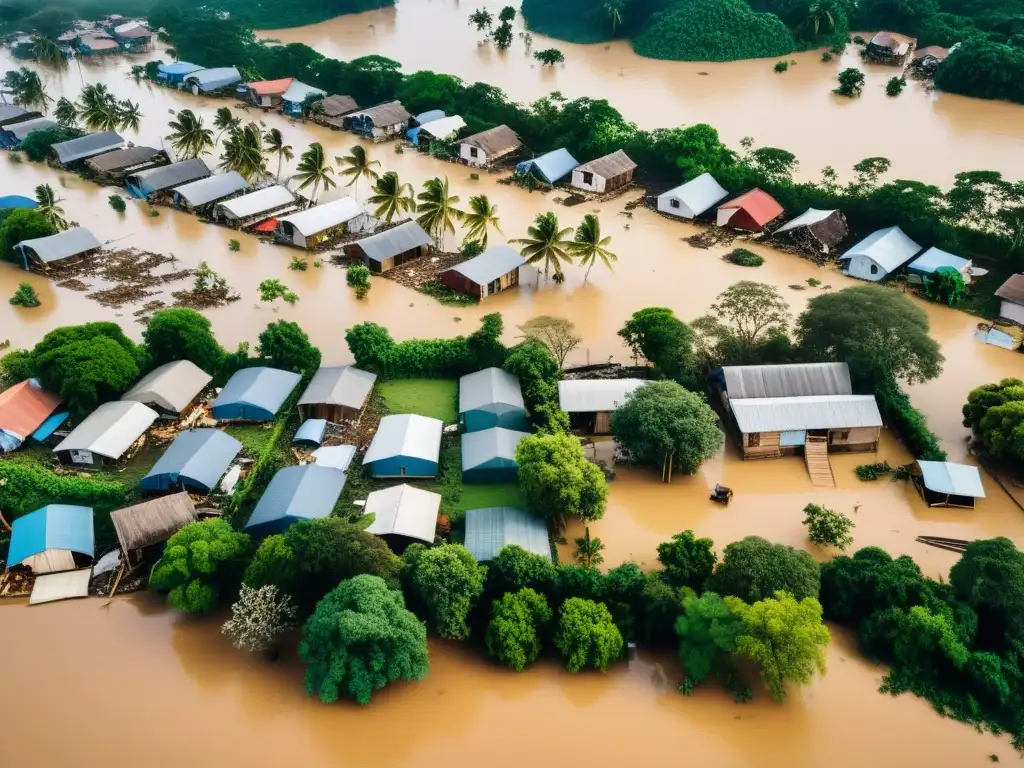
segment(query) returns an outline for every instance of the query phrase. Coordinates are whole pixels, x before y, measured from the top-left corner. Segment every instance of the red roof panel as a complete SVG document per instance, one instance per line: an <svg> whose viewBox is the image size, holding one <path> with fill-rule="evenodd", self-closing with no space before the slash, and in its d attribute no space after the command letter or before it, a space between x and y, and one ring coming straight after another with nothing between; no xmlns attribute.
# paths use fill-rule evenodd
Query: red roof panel
<svg viewBox="0 0 1024 768"><path fill-rule="evenodd" d="M774 198L759 188L755 188L719 206L718 210L741 209L746 211L748 215L762 227L776 218L783 213L784 209Z"/></svg>

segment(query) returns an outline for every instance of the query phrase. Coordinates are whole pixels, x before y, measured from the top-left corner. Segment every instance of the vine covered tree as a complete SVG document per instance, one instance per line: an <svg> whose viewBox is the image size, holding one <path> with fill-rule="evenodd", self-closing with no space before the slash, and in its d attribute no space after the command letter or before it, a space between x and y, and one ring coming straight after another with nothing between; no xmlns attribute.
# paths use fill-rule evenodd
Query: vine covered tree
<svg viewBox="0 0 1024 768"><path fill-rule="evenodd" d="M161 558L153 568L150 582L155 589L168 592L168 601L171 606L188 613L206 613L215 608L220 594L240 582L246 560L252 548L249 535L234 531L228 521L217 518L189 524L177 532L168 540Z"/></svg>

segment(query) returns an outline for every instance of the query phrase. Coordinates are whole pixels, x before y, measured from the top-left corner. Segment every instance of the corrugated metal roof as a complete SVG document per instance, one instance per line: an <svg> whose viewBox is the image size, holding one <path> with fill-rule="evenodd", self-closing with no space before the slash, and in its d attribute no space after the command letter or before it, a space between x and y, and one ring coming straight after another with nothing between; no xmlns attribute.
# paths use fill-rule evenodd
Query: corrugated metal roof
<svg viewBox="0 0 1024 768"><path fill-rule="evenodd" d="M378 536L395 534L417 539L427 543L433 543L436 530L437 518L441 500L441 495L403 484L369 493L364 508L364 514L375 514L374 522L365 530Z"/></svg>
<svg viewBox="0 0 1024 768"><path fill-rule="evenodd" d="M951 267L962 274L972 264L971 260L960 257L932 246L918 257L908 264L908 269L915 272L931 274L941 267Z"/></svg>
<svg viewBox="0 0 1024 768"><path fill-rule="evenodd" d="M280 185L274 185L236 198L218 203L216 209L218 213L227 215L236 219L243 219L280 208L293 203L295 199L293 193L285 187Z"/></svg>
<svg viewBox="0 0 1024 768"><path fill-rule="evenodd" d="M719 206L718 211L743 210L760 226L764 226L782 214L784 209L777 201L766 192L759 188L755 188Z"/></svg>
<svg viewBox="0 0 1024 768"><path fill-rule="evenodd" d="M450 137L466 126L465 121L461 117L456 115L433 120L423 124L419 128L420 133L426 133L435 138L445 139Z"/></svg>
<svg viewBox="0 0 1024 768"><path fill-rule="evenodd" d="M205 69L194 72L186 76L185 80L186 84L197 84L201 91L212 91L236 83L241 82L243 78L235 67L222 67L218 68Z"/></svg>
<svg viewBox="0 0 1024 768"><path fill-rule="evenodd" d="M478 148L488 155L499 155L515 149L520 145L520 141L516 133L506 125L501 125L459 140L456 144L465 144Z"/></svg>
<svg viewBox="0 0 1024 768"><path fill-rule="evenodd" d="M52 145L52 149L57 156L60 163L64 164L88 158L119 149L125 144L124 140L117 132L107 131L86 136Z"/></svg>
<svg viewBox="0 0 1024 768"><path fill-rule="evenodd" d="M59 397L43 389L36 379L27 379L0 393L0 430L16 435L23 441L33 434L57 407L61 401Z"/></svg>
<svg viewBox="0 0 1024 768"><path fill-rule="evenodd" d="M148 194L177 187L192 181L208 177L212 173L200 157L187 160L160 167L139 172L128 176L127 182L139 187Z"/></svg>
<svg viewBox="0 0 1024 768"><path fill-rule="evenodd" d="M146 404L155 404L168 411L179 413L193 401L213 378L189 360L178 360L160 366L148 373L126 393L122 396L121 400L138 402Z"/></svg>
<svg viewBox="0 0 1024 768"><path fill-rule="evenodd" d="M324 435L326 431L327 423L326 419L308 419L300 425L295 434L292 441L292 445L312 445L319 446L323 441Z"/></svg>
<svg viewBox="0 0 1024 768"><path fill-rule="evenodd" d="M88 590L92 572L90 568L40 575L35 580L28 604L32 605L75 598L83 598L88 596Z"/></svg>
<svg viewBox="0 0 1024 768"><path fill-rule="evenodd" d="M187 492L183 491L111 512L111 519L122 548L126 553L165 541L182 528L198 519L196 511Z"/></svg>
<svg viewBox="0 0 1024 768"><path fill-rule="evenodd" d="M421 126L431 122L445 118L446 114L444 110L440 109L432 109L416 115L413 119Z"/></svg>
<svg viewBox="0 0 1024 768"><path fill-rule="evenodd" d="M236 170L223 174L215 175L174 188L173 193L181 197L189 207L196 207L209 204L247 189L250 185Z"/></svg>
<svg viewBox="0 0 1024 768"><path fill-rule="evenodd" d="M136 146L110 152L90 158L87 162L88 166L99 172L109 172L121 170L149 162L164 154L163 150L157 149L152 147Z"/></svg>
<svg viewBox="0 0 1024 768"><path fill-rule="evenodd" d="M528 433L496 427L494 428L461 434L462 472L473 469L495 459L515 460L516 450L520 440L531 435Z"/></svg>
<svg viewBox="0 0 1024 768"><path fill-rule="evenodd" d="M535 169L547 183L553 184L570 173L576 168L579 164L566 148L559 148L535 158L518 164L515 169L516 174L523 174Z"/></svg>
<svg viewBox="0 0 1024 768"><path fill-rule="evenodd" d="M379 426L363 459L364 464L398 456L412 457L434 462L438 461L443 424L441 420L430 418L415 414L387 415L381 419Z"/></svg>
<svg viewBox="0 0 1024 768"><path fill-rule="evenodd" d="M337 200L319 205L315 207L279 218L279 223L288 222L304 237L308 237L332 228L356 218L365 213L361 205L350 197L344 197Z"/></svg>
<svg viewBox="0 0 1024 768"><path fill-rule="evenodd" d="M1024 305L1024 273L1010 276L995 292L996 296L1012 303L1020 304Z"/></svg>
<svg viewBox="0 0 1024 768"><path fill-rule="evenodd" d="M853 246L849 250L839 257L840 260L846 260L858 255L864 256L870 259L887 272L891 272L908 261L921 250L921 246L911 239L897 226L887 228L876 231Z"/></svg>
<svg viewBox="0 0 1024 768"><path fill-rule="evenodd" d="M515 545L534 554L551 560L551 552L547 526L544 520L519 509L511 507L493 507L469 510L466 514L465 523L465 546L478 562L492 561L505 546Z"/></svg>
<svg viewBox="0 0 1024 768"><path fill-rule="evenodd" d="M882 420L874 397L870 395L834 395L826 396L731 399L730 406L742 433L793 431L819 429L837 429L882 426Z"/></svg>
<svg viewBox="0 0 1024 768"><path fill-rule="evenodd" d="M673 198L679 200L692 216L698 216L712 207L727 196L728 192L718 183L710 173L704 173L692 180L661 194L659 198Z"/></svg>
<svg viewBox="0 0 1024 768"><path fill-rule="evenodd" d="M823 221L837 211L833 210L824 210L809 208L807 211L791 220L776 230L776 234L792 230L801 227L805 227Z"/></svg>
<svg viewBox="0 0 1024 768"><path fill-rule="evenodd" d="M504 404L525 409L519 378L497 367L490 367L461 377L459 384L459 412L463 413L496 404Z"/></svg>
<svg viewBox="0 0 1024 768"><path fill-rule="evenodd" d="M25 109L14 105L0 104L0 122L14 118L19 117L28 113Z"/></svg>
<svg viewBox="0 0 1024 768"><path fill-rule="evenodd" d="M160 62L157 68L159 73L167 75L187 75L202 70L203 67L189 62L179 61L180 62L166 63Z"/></svg>
<svg viewBox="0 0 1024 768"><path fill-rule="evenodd" d="M247 529L284 519L320 519L329 516L345 485L346 475L338 470L312 464L286 467L276 473L255 508L245 527Z"/></svg>
<svg viewBox="0 0 1024 768"><path fill-rule="evenodd" d="M849 395L853 392L847 363L813 363L809 364L751 366L729 366L722 368L729 399L793 397L824 395Z"/></svg>
<svg viewBox="0 0 1024 768"><path fill-rule="evenodd" d="M293 80L292 82L284 92L282 98L286 101L299 103L303 102L306 98L312 95L326 96L326 92L320 89L297 80Z"/></svg>
<svg viewBox="0 0 1024 768"><path fill-rule="evenodd" d="M567 412L609 412L624 404L628 395L647 382L639 379L613 379L609 380L559 380L559 400L561 409Z"/></svg>
<svg viewBox="0 0 1024 768"><path fill-rule="evenodd" d="M189 480L191 485L198 485L208 489L214 488L242 448L242 443L221 430L203 428L179 432L172 443L142 480L139 487L160 490L159 477L168 476L175 480Z"/></svg>
<svg viewBox="0 0 1024 768"><path fill-rule="evenodd" d="M492 246L482 254L449 269L463 275L477 285L485 285L495 280L526 263L526 259L519 254L516 250L507 245Z"/></svg>
<svg viewBox="0 0 1024 768"><path fill-rule="evenodd" d="M977 467L949 462L927 461L919 460L917 463L921 470L923 483L927 489L937 493L947 494L977 498L982 498L986 496L979 471Z"/></svg>
<svg viewBox="0 0 1024 768"><path fill-rule="evenodd" d="M301 374L267 367L253 367L239 370L229 380L213 404L213 408L233 404L251 405L275 414L301 379Z"/></svg>
<svg viewBox="0 0 1024 768"><path fill-rule="evenodd" d="M95 549L93 518L93 511L90 507L55 504L50 504L14 520L12 526L7 564L9 568L47 550L68 550L92 557Z"/></svg>
<svg viewBox="0 0 1024 768"><path fill-rule="evenodd" d="M316 465L343 471L347 471L354 457L356 449L354 445L340 445L336 446L326 446L319 448L312 453Z"/></svg>
<svg viewBox="0 0 1024 768"><path fill-rule="evenodd" d="M20 248L30 248L43 264L55 262L81 254L100 247L100 243L88 229L78 227L47 237L23 241L15 247Z"/></svg>
<svg viewBox="0 0 1024 768"><path fill-rule="evenodd" d="M38 130L44 130L52 128L57 128L58 124L53 120L46 118L37 118L32 120L29 120L5 126L3 130L13 135L17 140L22 141L32 132Z"/></svg>
<svg viewBox="0 0 1024 768"><path fill-rule="evenodd" d="M362 408L377 378L376 374L361 370L353 366L334 366L319 368L298 401L298 405L338 405L358 409Z"/></svg>
<svg viewBox="0 0 1024 768"><path fill-rule="evenodd" d="M158 417L157 412L140 403L127 401L113 401L101 405L75 428L63 441L54 448L55 452L75 450L85 450L113 460L118 459L153 423Z"/></svg>
<svg viewBox="0 0 1024 768"><path fill-rule="evenodd" d="M406 251L423 246L434 246L433 240L416 221L411 220L383 232L360 240L356 243L366 256L371 260L379 263Z"/></svg>
<svg viewBox="0 0 1024 768"><path fill-rule="evenodd" d="M610 154L580 165L574 170L584 172L590 172L607 179L615 177L622 174L632 172L638 165L621 149Z"/></svg>

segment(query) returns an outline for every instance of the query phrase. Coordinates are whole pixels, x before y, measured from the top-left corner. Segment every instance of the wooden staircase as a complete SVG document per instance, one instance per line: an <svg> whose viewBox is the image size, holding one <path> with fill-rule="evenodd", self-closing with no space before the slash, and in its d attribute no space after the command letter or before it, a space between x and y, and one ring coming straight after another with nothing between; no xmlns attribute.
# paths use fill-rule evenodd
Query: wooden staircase
<svg viewBox="0 0 1024 768"><path fill-rule="evenodd" d="M804 455L808 471L813 485L821 487L835 487L835 482L827 451L827 436L814 436L808 435L806 438Z"/></svg>

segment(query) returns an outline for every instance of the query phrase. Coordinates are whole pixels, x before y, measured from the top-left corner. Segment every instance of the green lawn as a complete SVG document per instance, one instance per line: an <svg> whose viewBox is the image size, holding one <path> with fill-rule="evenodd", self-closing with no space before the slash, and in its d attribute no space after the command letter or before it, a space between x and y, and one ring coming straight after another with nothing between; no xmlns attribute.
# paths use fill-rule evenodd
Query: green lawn
<svg viewBox="0 0 1024 768"><path fill-rule="evenodd" d="M475 484L467 483L462 485L462 492L458 500L454 505L456 510L463 512L473 509L502 506L510 506L525 509L525 501L517 483Z"/></svg>
<svg viewBox="0 0 1024 768"><path fill-rule="evenodd" d="M457 381L453 379L396 379L377 383L377 389L391 414L413 413L442 420L446 425L458 422L457 399Z"/></svg>

